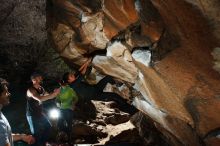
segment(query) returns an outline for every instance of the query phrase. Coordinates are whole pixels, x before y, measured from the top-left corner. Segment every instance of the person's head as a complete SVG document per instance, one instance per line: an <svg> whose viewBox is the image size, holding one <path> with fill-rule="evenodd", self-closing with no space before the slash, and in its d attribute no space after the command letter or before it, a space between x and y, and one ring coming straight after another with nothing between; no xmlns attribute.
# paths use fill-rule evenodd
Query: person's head
<svg viewBox="0 0 220 146"><path fill-rule="evenodd" d="M5 79L0 78L0 103L1 105L5 105L9 104L9 98L10 94L7 87L8 83Z"/></svg>
<svg viewBox="0 0 220 146"><path fill-rule="evenodd" d="M66 74L65 72L62 78L63 82L66 83L71 83L76 80L76 78L74 74L75 73L70 72L66 72Z"/></svg>
<svg viewBox="0 0 220 146"><path fill-rule="evenodd" d="M31 76L31 80L33 84L39 84L40 85L42 83L43 79L42 75L38 73L33 73Z"/></svg>

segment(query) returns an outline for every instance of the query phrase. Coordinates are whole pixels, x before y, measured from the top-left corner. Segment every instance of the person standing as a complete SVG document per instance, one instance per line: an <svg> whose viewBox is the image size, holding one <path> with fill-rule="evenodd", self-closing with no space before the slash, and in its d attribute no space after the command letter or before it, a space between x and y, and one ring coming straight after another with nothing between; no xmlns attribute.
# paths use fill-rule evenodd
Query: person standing
<svg viewBox="0 0 220 146"><path fill-rule="evenodd" d="M0 146L13 146L13 141L17 141L21 140L29 144L33 144L35 140L34 139L32 136L33 135L19 134L12 134L10 125L8 121L5 117L1 110L4 106L9 104L9 98L10 94L7 87L8 83L5 79L0 78Z"/></svg>
<svg viewBox="0 0 220 146"><path fill-rule="evenodd" d="M56 98L57 102L59 103L60 113L60 117L58 121L58 127L59 131L64 132L68 135L68 140L70 143L72 129L72 125L73 117L75 106L78 101L78 97L76 93L73 89L69 87L69 85L63 82L61 84L61 88L60 92Z"/></svg>
<svg viewBox="0 0 220 146"><path fill-rule="evenodd" d="M60 91L60 89L58 89L54 90L54 92L50 94L46 92L44 88L41 85L43 78L40 74L36 73L35 73L31 75L32 86L27 90L27 102L26 115L30 129L31 132L34 136L36 140L35 146L39 146L46 145L44 144L48 141L50 133L52 127L45 113L43 112L42 103L44 101L55 98L59 93Z"/></svg>

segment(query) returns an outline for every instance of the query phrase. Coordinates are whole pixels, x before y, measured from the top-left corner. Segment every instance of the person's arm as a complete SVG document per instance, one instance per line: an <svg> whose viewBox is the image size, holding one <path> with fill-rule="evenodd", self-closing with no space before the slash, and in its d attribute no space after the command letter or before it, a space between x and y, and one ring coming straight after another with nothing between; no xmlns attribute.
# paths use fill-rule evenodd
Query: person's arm
<svg viewBox="0 0 220 146"><path fill-rule="evenodd" d="M32 135L20 134L12 134L13 140L13 141L17 141L21 140L27 143L28 144L32 144L36 141L35 140Z"/></svg>
<svg viewBox="0 0 220 146"><path fill-rule="evenodd" d="M53 93L42 96L39 95L35 89L30 88L29 90L28 88L27 95L28 96L34 98L36 100L40 101L44 101L55 98L60 92L60 89L53 90L55 91Z"/></svg>
<svg viewBox="0 0 220 146"><path fill-rule="evenodd" d="M88 66L91 62L92 58L89 58L79 69L78 71L83 75L85 74Z"/></svg>

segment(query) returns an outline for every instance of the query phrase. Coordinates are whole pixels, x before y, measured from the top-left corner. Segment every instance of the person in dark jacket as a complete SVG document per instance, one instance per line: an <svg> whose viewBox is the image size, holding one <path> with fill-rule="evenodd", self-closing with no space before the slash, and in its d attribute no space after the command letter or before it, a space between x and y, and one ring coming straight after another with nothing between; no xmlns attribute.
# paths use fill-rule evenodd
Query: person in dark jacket
<svg viewBox="0 0 220 146"><path fill-rule="evenodd" d="M119 95L115 93L111 92L103 92L104 89L107 83L115 84L115 83L114 79L110 76L106 76L97 83L98 84L92 85L90 84L85 81L84 76L86 72L87 68L91 61L91 59L90 59L82 65L79 70L76 74L70 72L66 72L63 76L63 81L67 83L69 83L70 87L74 89L74 90L78 95L81 98L85 101L91 100L110 101L114 101L118 104L120 109L131 114L133 114L138 111L137 110L136 108L127 103L127 101Z"/></svg>
<svg viewBox="0 0 220 146"><path fill-rule="evenodd" d="M29 144L33 144L35 140L34 139L32 136L33 135L19 134L14 134L11 132L11 128L9 123L5 116L4 115L1 111L2 108L10 103L9 99L10 95L10 94L7 87L8 86L8 82L4 79L0 78L0 146L13 146L13 141L19 141L21 140Z"/></svg>

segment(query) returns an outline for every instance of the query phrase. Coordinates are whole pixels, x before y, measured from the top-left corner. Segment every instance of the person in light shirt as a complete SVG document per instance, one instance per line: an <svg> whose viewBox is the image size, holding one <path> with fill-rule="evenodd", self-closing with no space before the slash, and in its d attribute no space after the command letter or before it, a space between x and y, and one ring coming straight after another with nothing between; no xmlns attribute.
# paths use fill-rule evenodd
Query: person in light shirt
<svg viewBox="0 0 220 146"><path fill-rule="evenodd" d="M13 146L13 141L17 141L21 140L29 144L33 144L35 141L35 140L32 135L20 134L14 134L11 132L11 128L9 123L5 116L4 115L1 111L3 107L9 104L9 100L10 94L7 87L8 86L8 82L4 79L0 78L0 146Z"/></svg>

